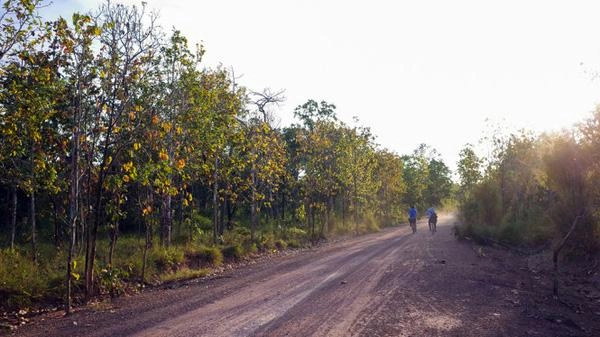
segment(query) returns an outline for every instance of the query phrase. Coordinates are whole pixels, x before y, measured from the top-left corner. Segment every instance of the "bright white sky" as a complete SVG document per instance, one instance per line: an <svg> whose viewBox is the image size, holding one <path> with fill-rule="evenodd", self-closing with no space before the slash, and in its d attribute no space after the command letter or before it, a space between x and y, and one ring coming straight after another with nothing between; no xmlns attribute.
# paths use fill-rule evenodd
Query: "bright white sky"
<svg viewBox="0 0 600 337"><path fill-rule="evenodd" d="M410 153L420 143L426 143L437 149L450 167L454 169L459 150L468 142L476 144L486 130L486 119L504 123L513 129L523 127L536 131L561 129L586 118L600 101L600 80L594 78L594 73L600 73L600 1L506 0L502 1L468 0L389 0L352 1L348 0L228 0L208 1L184 0L146 0L148 8L159 10L161 24L167 32L174 26L185 34L192 43L202 42L206 48L205 66L221 65L234 68L241 84L257 91L267 87L286 90L287 102L278 110L284 126L293 120L293 108L311 98L337 104L338 117L350 124L354 115L377 136L379 144L400 154ZM50 11L68 17L74 12L96 9L101 0L55 0ZM132 5L142 1L125 0Z"/></svg>

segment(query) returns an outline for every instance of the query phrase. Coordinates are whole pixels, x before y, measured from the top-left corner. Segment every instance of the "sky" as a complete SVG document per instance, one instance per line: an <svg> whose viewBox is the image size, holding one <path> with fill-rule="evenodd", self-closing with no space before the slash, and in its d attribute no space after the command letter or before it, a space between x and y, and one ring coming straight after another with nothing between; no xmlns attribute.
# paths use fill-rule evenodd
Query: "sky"
<svg viewBox="0 0 600 337"><path fill-rule="evenodd" d="M450 167L454 168L460 149L467 143L475 144L490 131L489 123L500 124L511 130L523 128L537 132L562 130L589 117L600 100L600 41L599 1L508 0L500 1L472 0L367 1L337 0L228 0L208 1L186 0L145 0L147 8L158 11L160 25L168 32L174 27L182 32L192 44L202 43L207 50L203 62L206 67L223 66L234 70L240 84L256 91L285 89L286 102L277 109L281 127L293 122L293 109L310 99L323 100L336 105L338 118L351 125L355 116L377 136L377 143L399 154L409 154L422 142L436 149ZM85 12L97 8L101 0L55 0L44 15L70 17L74 11ZM137 0L112 1L141 5Z"/></svg>

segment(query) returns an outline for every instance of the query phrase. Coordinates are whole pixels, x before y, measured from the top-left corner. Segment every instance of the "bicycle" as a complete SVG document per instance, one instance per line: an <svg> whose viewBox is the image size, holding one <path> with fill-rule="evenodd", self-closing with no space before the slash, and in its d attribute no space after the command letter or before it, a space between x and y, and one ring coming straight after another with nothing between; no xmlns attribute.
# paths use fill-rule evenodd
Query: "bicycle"
<svg viewBox="0 0 600 337"><path fill-rule="evenodd" d="M416 228L416 218L409 218L409 224L412 230L413 235L415 232L416 234L417 229Z"/></svg>
<svg viewBox="0 0 600 337"><path fill-rule="evenodd" d="M429 229L433 235L437 230L437 214L431 214L428 221Z"/></svg>

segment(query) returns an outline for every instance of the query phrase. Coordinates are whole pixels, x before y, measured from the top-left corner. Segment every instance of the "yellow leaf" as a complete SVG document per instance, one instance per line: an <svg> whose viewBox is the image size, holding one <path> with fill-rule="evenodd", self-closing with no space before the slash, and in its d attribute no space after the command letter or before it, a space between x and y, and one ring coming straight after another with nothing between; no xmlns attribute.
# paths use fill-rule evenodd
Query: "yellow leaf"
<svg viewBox="0 0 600 337"><path fill-rule="evenodd" d="M133 163L130 161L124 164L123 165L123 170L126 172L130 172L133 167Z"/></svg>
<svg viewBox="0 0 600 337"><path fill-rule="evenodd" d="M159 154L159 158L162 160L167 160L169 159L168 155L164 149L161 149L160 153Z"/></svg>

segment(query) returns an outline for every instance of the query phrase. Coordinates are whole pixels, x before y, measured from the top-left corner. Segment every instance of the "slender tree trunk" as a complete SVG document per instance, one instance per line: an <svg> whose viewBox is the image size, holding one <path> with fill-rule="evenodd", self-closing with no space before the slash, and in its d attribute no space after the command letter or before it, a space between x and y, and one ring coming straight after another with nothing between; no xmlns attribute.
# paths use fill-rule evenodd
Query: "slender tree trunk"
<svg viewBox="0 0 600 337"><path fill-rule="evenodd" d="M316 235L315 226L316 228L315 219L315 212L312 201L311 202L309 207L309 211L311 226L312 236L314 241L316 241Z"/></svg>
<svg viewBox="0 0 600 337"><path fill-rule="evenodd" d="M343 227L345 231L345 217L346 213L345 206L345 200L346 200L344 196L342 196L341 205L341 209L342 225L342 229Z"/></svg>
<svg viewBox="0 0 600 337"><path fill-rule="evenodd" d="M286 203L286 199L285 192L286 187L285 184L281 191L281 219L282 221L285 220Z"/></svg>
<svg viewBox="0 0 600 337"><path fill-rule="evenodd" d="M78 232L79 237L78 250L79 254L81 254L83 250L84 244L86 237L86 227L87 229L86 222L86 212L84 209L85 206L89 205L89 202L83 204L84 207L79 207L79 217L78 221L79 225L78 228L79 234Z"/></svg>
<svg viewBox="0 0 600 337"><path fill-rule="evenodd" d="M31 168L30 166L31 171L30 171L32 182L32 188L30 196L30 205L31 227L31 233L32 255L33 261L37 264L37 242L36 231L37 233L36 226L36 214L35 191L36 186L35 179L35 167L33 153L33 147L32 149L30 161Z"/></svg>
<svg viewBox="0 0 600 337"><path fill-rule="evenodd" d="M93 223L88 232L86 256L85 276L86 282L85 281L86 289L86 299L89 299L94 293L94 267L96 251L97 232L103 211L101 208L102 206L104 173L102 168L100 168L99 180L97 186Z"/></svg>
<svg viewBox="0 0 600 337"><path fill-rule="evenodd" d="M334 225L332 220L331 215L332 210L334 210L334 196L332 195L329 196L327 211L327 233L331 233L334 229Z"/></svg>
<svg viewBox="0 0 600 337"><path fill-rule="evenodd" d="M142 284L144 284L146 279L145 277L147 262L148 249L151 247L151 231L152 231L150 223L146 219L145 221L145 243L144 247L142 264L141 279Z"/></svg>
<svg viewBox="0 0 600 337"><path fill-rule="evenodd" d="M53 220L54 230L53 239L55 248L59 248L60 234L60 227L58 217L59 212L61 212L61 210L59 210L56 202L53 197L53 199L51 202L53 210Z"/></svg>
<svg viewBox="0 0 600 337"><path fill-rule="evenodd" d="M37 233L36 224L36 211L35 192L33 189L31 193L30 205L31 227L31 239L32 247L33 261L37 263L37 242L36 231Z"/></svg>
<svg viewBox="0 0 600 337"><path fill-rule="evenodd" d="M111 229L110 230L110 244L109 248L108 265L112 266L114 250L118 239L119 233L118 223L115 223Z"/></svg>
<svg viewBox="0 0 600 337"><path fill-rule="evenodd" d="M251 192L251 240L253 241L255 238L255 233L257 229L258 225L257 212L257 200L256 193L257 195L256 178L255 164L253 161L252 165L251 176L252 181Z"/></svg>
<svg viewBox="0 0 600 337"><path fill-rule="evenodd" d="M16 185L13 185L11 188L12 207L11 212L11 240L10 244L11 250L14 250L14 246L16 233L17 209L17 206L18 198Z"/></svg>
<svg viewBox="0 0 600 337"><path fill-rule="evenodd" d="M143 253L142 262L141 281L143 285L146 279L146 275L147 261L148 250L152 247L152 224L149 219L144 216L142 218L144 223L145 231L145 243ZM153 201L153 197L152 193L148 190L144 191L147 203L152 205Z"/></svg>
<svg viewBox="0 0 600 337"><path fill-rule="evenodd" d="M219 235L223 235L224 234L225 220L225 214L227 210L228 200L227 196L225 196L223 202L220 207L221 207L221 209L219 215L219 221L218 225L219 231Z"/></svg>
<svg viewBox="0 0 600 337"><path fill-rule="evenodd" d="M230 199L229 201L226 206L227 206L227 227L228 229L232 229L233 227L233 217L235 210L235 208Z"/></svg>
<svg viewBox="0 0 600 337"><path fill-rule="evenodd" d="M69 247L67 259L66 292L66 306L65 310L67 314L70 314L72 303L72 289L73 259L76 240L77 217L79 212L79 166L78 168L79 156L78 147L79 141L78 129L76 125L73 132L72 137L71 166L71 182L69 198L69 213L68 217L69 225Z"/></svg>
<svg viewBox="0 0 600 337"><path fill-rule="evenodd" d="M171 207L172 203L172 196L168 193L164 193L162 200L161 214L162 224L162 235L161 237L163 245L170 246L171 242L172 232L172 211Z"/></svg>
<svg viewBox="0 0 600 337"><path fill-rule="evenodd" d="M354 217L355 227L355 231L357 235L359 234L359 230L358 213L358 206L357 187L357 178L355 174L353 178L354 186L353 192L354 196L353 200L354 210Z"/></svg>
<svg viewBox="0 0 600 337"><path fill-rule="evenodd" d="M212 213L213 221L213 243L217 243L219 229L218 228L218 214L219 210L218 203L218 181L219 175L218 171L219 167L219 163L218 156L215 156L215 162L214 160L215 169L213 173L213 192L212 203L213 215Z"/></svg>

